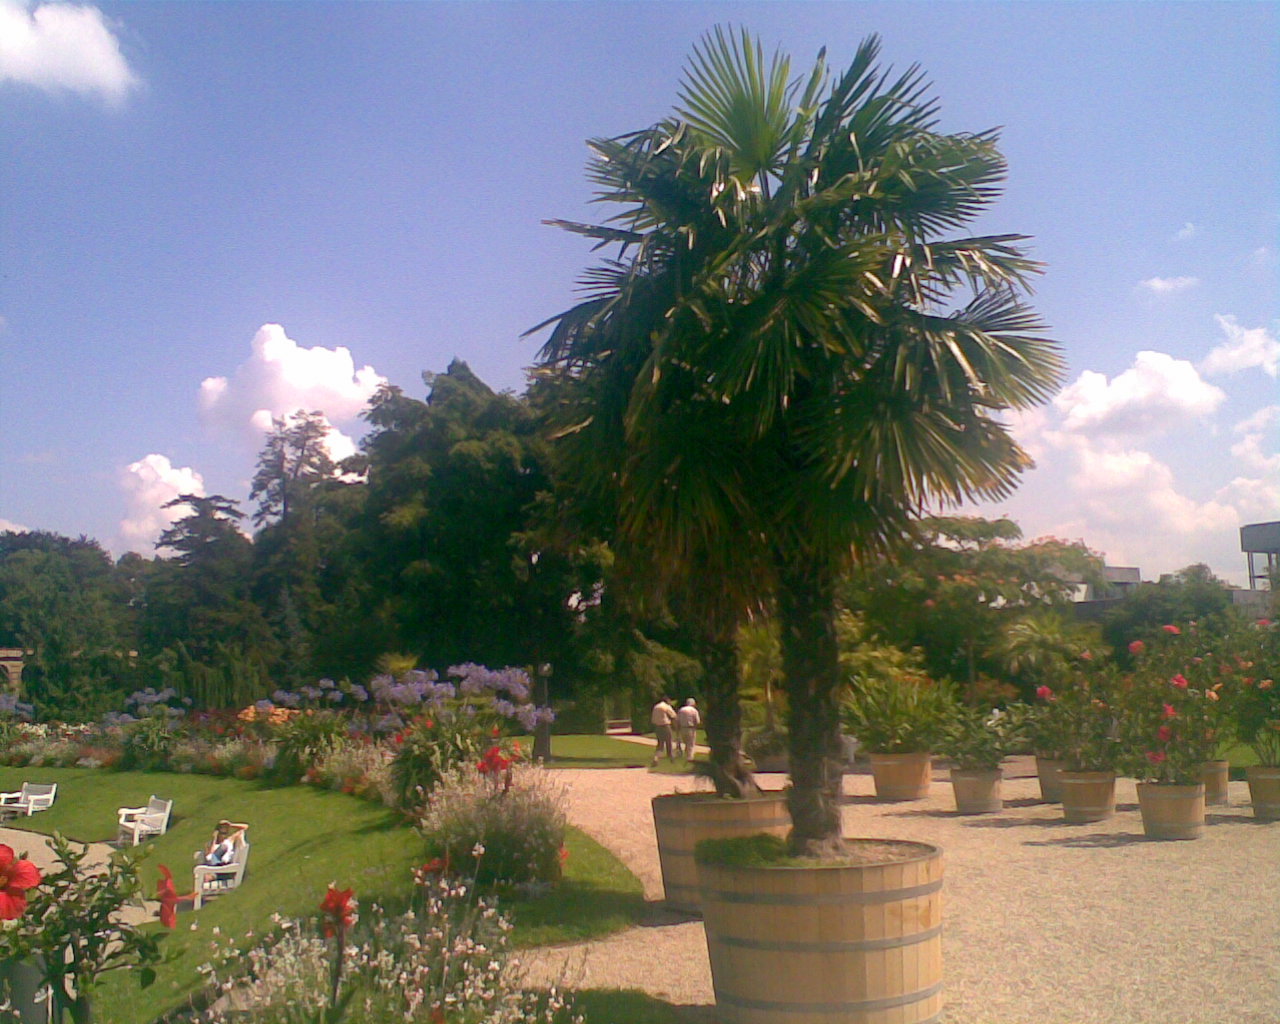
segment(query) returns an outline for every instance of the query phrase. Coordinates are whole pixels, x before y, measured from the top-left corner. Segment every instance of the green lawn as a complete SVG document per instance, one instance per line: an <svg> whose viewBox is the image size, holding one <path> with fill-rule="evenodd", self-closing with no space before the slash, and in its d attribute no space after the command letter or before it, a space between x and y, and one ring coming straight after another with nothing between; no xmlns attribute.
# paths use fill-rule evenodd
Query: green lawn
<svg viewBox="0 0 1280 1024"><path fill-rule="evenodd" d="M552 758L549 765L560 768L650 768L654 747L602 735L557 735L552 737ZM679 759L671 763L664 758L654 770L664 774L689 774L691 770L687 762ZM527 755L531 749L533 740L529 737L519 737L516 742ZM698 755L694 760L705 760L705 755ZM700 731L698 742L705 742Z"/></svg>
<svg viewBox="0 0 1280 1024"><path fill-rule="evenodd" d="M52 809L10 824L36 832L60 831L79 841L114 839L117 807L143 805L151 793L175 800L170 832L146 844L148 855L141 869L145 890L153 893L160 863L171 867L182 892L196 851L221 817L250 823L251 854L246 877L239 890L209 902L199 913L184 912L165 945L179 955L161 970L156 985L141 996L134 981L119 974L106 980L94 1009L101 1024L145 1024L183 1001L200 983L195 967L206 959L208 938L214 926L231 937L270 930L272 914L300 917L315 914L329 882L354 888L362 906L402 903L408 891L412 869L423 861L422 842L400 816L374 804L306 786L274 788L258 783L210 776L66 769L0 768L0 790L18 789L22 782L58 782L58 799ZM641 884L614 856L585 835L571 828L566 844L569 854L563 884L539 899L503 903L515 925L513 937L518 945L571 941L607 934L638 922L645 912Z"/></svg>

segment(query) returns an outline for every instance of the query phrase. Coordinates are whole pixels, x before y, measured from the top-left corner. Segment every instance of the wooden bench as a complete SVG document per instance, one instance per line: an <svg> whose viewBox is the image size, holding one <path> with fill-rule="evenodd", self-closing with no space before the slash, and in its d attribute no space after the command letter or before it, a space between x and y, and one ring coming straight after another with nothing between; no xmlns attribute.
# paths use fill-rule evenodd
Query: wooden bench
<svg viewBox="0 0 1280 1024"><path fill-rule="evenodd" d="M194 894L193 909L199 909L205 899L230 891L238 887L243 879L247 866L250 845L247 839L242 838L235 845L232 860L225 864L219 865L197 864L194 869Z"/></svg>
<svg viewBox="0 0 1280 1024"><path fill-rule="evenodd" d="M127 839L133 847L137 845L145 838L162 835L166 832L171 814L173 800L163 800L153 794L145 807L132 807L120 808L118 814L119 842L122 846Z"/></svg>
<svg viewBox="0 0 1280 1024"><path fill-rule="evenodd" d="M29 816L34 813L49 809L56 799L57 784L38 784L24 783L20 791L0 793L0 820L19 815Z"/></svg>

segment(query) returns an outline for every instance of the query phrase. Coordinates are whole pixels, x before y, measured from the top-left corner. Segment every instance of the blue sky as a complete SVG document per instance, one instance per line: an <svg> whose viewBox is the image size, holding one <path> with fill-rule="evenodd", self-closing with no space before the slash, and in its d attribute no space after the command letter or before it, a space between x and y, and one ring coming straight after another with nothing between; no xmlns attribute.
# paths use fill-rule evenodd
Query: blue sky
<svg viewBox="0 0 1280 1024"><path fill-rule="evenodd" d="M1068 385L1052 403L1018 419L1016 431L1039 462L1013 500L980 511L1011 514L1028 534L1079 539L1150 578L1198 560L1243 583L1238 525L1280 518L1280 132L1280 5L1268 3L460 3L135 3L82 6L0 2L0 463L0 526L48 529L146 553L166 521L158 506L184 489L246 498L264 423L299 406L325 409L338 451L360 437L359 409L382 378L422 396L421 375L462 357L491 385L519 390L538 346L519 333L572 302L574 281L592 258L582 240L541 225L542 218L589 216L584 139L643 127L670 112L690 46L715 23L744 24L806 68L822 45L838 70L868 33L881 35L885 63L922 66L934 83L948 131L1001 126L1010 173L1006 196L977 229L1026 233L1047 268L1035 300L1070 362Z"/></svg>

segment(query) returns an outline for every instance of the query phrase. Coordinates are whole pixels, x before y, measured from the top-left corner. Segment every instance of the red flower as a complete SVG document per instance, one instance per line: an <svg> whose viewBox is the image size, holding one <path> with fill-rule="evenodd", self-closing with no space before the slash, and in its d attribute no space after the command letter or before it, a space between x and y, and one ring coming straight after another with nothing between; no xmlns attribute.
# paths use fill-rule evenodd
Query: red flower
<svg viewBox="0 0 1280 1024"><path fill-rule="evenodd" d="M559 851L559 857L562 864L567 862L570 854L567 847L562 846Z"/></svg>
<svg viewBox="0 0 1280 1024"><path fill-rule="evenodd" d="M1179 689L1187 689L1189 685L1189 682L1180 672L1170 679L1170 684Z"/></svg>
<svg viewBox="0 0 1280 1024"><path fill-rule="evenodd" d="M1093 657L1090 650L1085 650L1080 653L1079 658L1084 661L1091 661Z"/></svg>
<svg viewBox="0 0 1280 1024"><path fill-rule="evenodd" d="M0 844L0 920L15 920L25 911L27 903L26 891L41 884L42 879L38 868L29 860L17 858L12 848L4 844Z"/></svg>
<svg viewBox="0 0 1280 1024"><path fill-rule="evenodd" d="M508 757L504 756L499 746L495 745L489 748L477 766L481 774L500 773L509 768L512 762Z"/></svg>
<svg viewBox="0 0 1280 1024"><path fill-rule="evenodd" d="M325 917L325 935L332 938L336 930L341 935L354 921L353 889L339 890L330 884L320 908Z"/></svg>
<svg viewBox="0 0 1280 1024"><path fill-rule="evenodd" d="M1151 764L1156 765L1163 763L1166 759L1166 754L1162 751L1146 751L1146 757Z"/></svg>
<svg viewBox="0 0 1280 1024"><path fill-rule="evenodd" d="M159 915L159 920L165 927L172 928L176 927L177 915L177 905L180 901L194 898L194 893L178 895L170 869L163 865L158 865L162 876L157 885L156 897L160 904Z"/></svg>
<svg viewBox="0 0 1280 1024"><path fill-rule="evenodd" d="M1130 654L1135 656L1145 652L1145 643L1140 640L1133 640L1128 646L1128 650Z"/></svg>
<svg viewBox="0 0 1280 1024"><path fill-rule="evenodd" d="M1163 717L1166 719L1171 719L1177 717L1177 711L1171 704L1165 703L1163 705Z"/></svg>
<svg viewBox="0 0 1280 1024"><path fill-rule="evenodd" d="M430 1020L430 1024L445 1024L446 1020L444 1010L441 1005L437 1004L432 1007Z"/></svg>
<svg viewBox="0 0 1280 1024"><path fill-rule="evenodd" d="M491 730L491 736L494 738L498 738L500 735L500 729L498 725L494 725Z"/></svg>
<svg viewBox="0 0 1280 1024"><path fill-rule="evenodd" d="M1166 624L1161 627L1164 633L1172 635L1181 635L1181 629L1176 625L1170 624Z"/></svg>
<svg viewBox="0 0 1280 1024"><path fill-rule="evenodd" d="M1050 686L1042 685L1035 690L1037 698L1047 701L1052 701L1056 698Z"/></svg>
<svg viewBox="0 0 1280 1024"><path fill-rule="evenodd" d="M1168 743L1172 737L1172 728L1167 725L1161 725L1157 731L1157 737L1161 742Z"/></svg>

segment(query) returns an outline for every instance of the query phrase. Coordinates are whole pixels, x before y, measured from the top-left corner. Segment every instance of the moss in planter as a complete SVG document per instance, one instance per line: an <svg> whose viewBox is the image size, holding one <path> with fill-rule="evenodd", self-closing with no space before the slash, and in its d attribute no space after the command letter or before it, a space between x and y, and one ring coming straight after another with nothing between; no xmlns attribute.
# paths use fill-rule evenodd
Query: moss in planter
<svg viewBox="0 0 1280 1024"><path fill-rule="evenodd" d="M846 840L843 855L831 858L794 857L788 854L786 840L777 836L761 834L752 836L722 839L709 839L698 842L695 849L695 860L701 864L743 868L796 868L861 866L906 861L933 854L935 848L927 844L904 840L880 840L864 839Z"/></svg>

